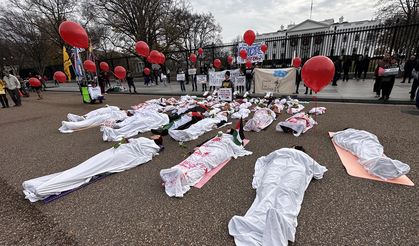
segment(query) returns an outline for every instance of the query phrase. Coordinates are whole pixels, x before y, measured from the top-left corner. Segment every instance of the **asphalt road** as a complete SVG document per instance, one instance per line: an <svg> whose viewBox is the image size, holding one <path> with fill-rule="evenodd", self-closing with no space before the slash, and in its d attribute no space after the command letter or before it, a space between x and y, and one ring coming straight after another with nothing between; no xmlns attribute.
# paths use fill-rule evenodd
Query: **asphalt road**
<svg viewBox="0 0 419 246"><path fill-rule="evenodd" d="M246 148L253 151L253 155L233 160L226 166L201 189L192 188L182 199L168 197L161 186L159 171L177 164L186 157L193 147L214 135L214 131L206 134L195 141L187 142L187 148L182 148L168 136L164 138L165 150L149 163L127 171L110 176L47 205L40 202L33 204L24 199L21 186L23 181L67 169L112 146L112 143L103 143L98 127L71 134L61 134L57 130L68 112L83 114L101 105L86 105L81 103L81 97L76 93L48 92L42 101L36 100L35 96L23 99L23 106L0 110L0 227L0 245L226 245L234 245L234 239L228 235L227 224L233 215L244 215L255 197L255 191L250 187L256 159L279 148L302 144L311 156L329 169L322 180L312 182L306 191L298 221L295 245L418 245L419 199L417 186L410 187L351 177L345 171L327 133L349 127L367 130L378 136L388 156L407 163L411 166L410 179L418 185L419 116L407 113L414 110L414 106L323 103L317 105L327 107L327 114L316 117L320 125L299 137L274 131L277 120L265 131L245 134L250 141ZM125 108L153 97L149 96L108 95L106 103ZM289 115L281 114L279 120L285 119Z"/></svg>

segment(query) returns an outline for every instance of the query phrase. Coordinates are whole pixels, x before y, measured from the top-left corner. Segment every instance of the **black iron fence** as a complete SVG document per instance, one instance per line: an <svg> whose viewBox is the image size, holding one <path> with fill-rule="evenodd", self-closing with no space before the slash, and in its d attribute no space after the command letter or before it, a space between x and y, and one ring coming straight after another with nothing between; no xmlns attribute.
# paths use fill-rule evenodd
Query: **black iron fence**
<svg viewBox="0 0 419 246"><path fill-rule="evenodd" d="M268 38L257 37L256 42L264 42L268 47L264 61L259 66L271 68L290 67L293 55L301 57L303 62L315 55L324 55L334 59L339 57L343 60L349 60L351 63L350 73L355 71L357 62L360 60L361 56L368 55L369 59L369 72L373 71L377 64L378 60L382 58L385 53L389 53L395 56L400 64L412 54L419 54L419 23L407 25L382 25L368 26L353 28L343 28L344 25L335 26L326 31L300 34L294 34L280 31L276 37ZM238 43L231 43L220 45L211 45L203 47L204 53L198 56L198 60L196 64L192 64L188 59L191 53L197 53L197 49L183 50L178 50L165 53L166 57L166 63L163 69L170 71L173 76L180 66L184 69L193 67L198 68L198 73L201 68L206 68L217 58L221 60L223 68L235 67L238 65L229 65L227 61L227 55L237 56L238 50ZM101 60L107 62L112 68L120 64L133 72L135 76L141 75L145 65L142 58L134 56L121 57ZM52 74L57 69L46 68Z"/></svg>

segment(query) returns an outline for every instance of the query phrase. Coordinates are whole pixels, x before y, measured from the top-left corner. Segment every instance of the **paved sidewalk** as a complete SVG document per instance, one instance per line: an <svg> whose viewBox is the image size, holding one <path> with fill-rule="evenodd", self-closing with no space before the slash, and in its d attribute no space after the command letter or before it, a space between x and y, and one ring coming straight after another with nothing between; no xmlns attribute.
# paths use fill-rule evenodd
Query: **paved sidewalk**
<svg viewBox="0 0 419 246"><path fill-rule="evenodd" d="M373 78L364 80L350 80L347 82L338 81L338 86L333 86L330 84L316 95L319 100L330 101L366 102L371 103L381 103L375 96L375 94L372 90L374 82ZM186 94L181 92L179 83L175 82L166 85L160 84L147 87L143 84L142 79L136 79L135 83L137 90L137 92L141 94L164 95L179 95ZM410 97L411 83L400 83L402 79L396 79L396 81L391 94L390 103L415 104L410 101ZM62 84L58 87L54 87L53 83L48 83L48 90L53 91L78 91L77 83L68 83ZM303 83L300 83L299 94L294 94L292 95L302 99L311 99L313 95L304 95L305 88ZM186 87L187 89L187 94L192 95L202 95L201 85L198 85L198 92L192 92L192 86L190 82ZM126 83L122 83L124 87L128 87ZM128 89L127 91L121 93L129 93ZM112 82L112 86L117 83ZM254 94L257 96L262 96L259 94Z"/></svg>

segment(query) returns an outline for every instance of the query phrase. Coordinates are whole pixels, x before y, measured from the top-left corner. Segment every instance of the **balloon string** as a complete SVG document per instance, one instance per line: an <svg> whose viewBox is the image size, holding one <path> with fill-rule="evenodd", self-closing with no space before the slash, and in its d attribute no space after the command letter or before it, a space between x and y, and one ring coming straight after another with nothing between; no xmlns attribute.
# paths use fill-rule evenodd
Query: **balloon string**
<svg viewBox="0 0 419 246"><path fill-rule="evenodd" d="M319 146L318 145L318 137L317 126L315 125L313 125L314 130L313 128L314 133L313 136L314 138L312 142L314 144L313 151L313 163L312 172L314 172L315 161L317 160L318 150ZM314 114L314 120L317 124L317 112L316 108L318 107L317 102L317 98L316 96L312 96L312 100L314 103L314 109L315 107Z"/></svg>

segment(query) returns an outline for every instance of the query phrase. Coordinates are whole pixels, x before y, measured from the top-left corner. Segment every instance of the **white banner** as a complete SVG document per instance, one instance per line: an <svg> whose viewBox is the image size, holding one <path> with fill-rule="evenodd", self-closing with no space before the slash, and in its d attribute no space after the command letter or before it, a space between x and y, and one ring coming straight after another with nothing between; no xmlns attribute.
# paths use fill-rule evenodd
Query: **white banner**
<svg viewBox="0 0 419 246"><path fill-rule="evenodd" d="M222 82L225 78L225 75L226 71L230 71L230 79L234 84L235 79L240 75L240 71L239 69L236 69L232 70L225 70L217 72L209 72L209 86L221 87Z"/></svg>
<svg viewBox="0 0 419 246"><path fill-rule="evenodd" d="M242 64L246 63L246 60L242 59L239 55L240 51L244 48L247 52L247 60L249 60L253 63L259 62L263 62L265 55L261 50L260 46L261 48L262 43L255 43L251 45L253 46L248 46L247 44L243 43L239 43L238 47L237 60L237 64Z"/></svg>
<svg viewBox="0 0 419 246"><path fill-rule="evenodd" d="M277 93L283 95L288 95L292 94L295 90L296 68L274 69L263 69L255 68L254 73L255 85L256 93L263 93L270 92Z"/></svg>
<svg viewBox="0 0 419 246"><path fill-rule="evenodd" d="M177 74L177 81L185 81L185 74Z"/></svg>
<svg viewBox="0 0 419 246"><path fill-rule="evenodd" d="M232 101L233 97L232 93L232 89L230 88L220 88L218 91L218 99L222 101Z"/></svg>
<svg viewBox="0 0 419 246"><path fill-rule="evenodd" d="M240 76L236 77L236 78L234 82L234 85L237 86L245 86L246 79L245 76Z"/></svg>
<svg viewBox="0 0 419 246"><path fill-rule="evenodd" d="M206 84L207 82L207 75L197 75L196 77L198 85L199 84Z"/></svg>

